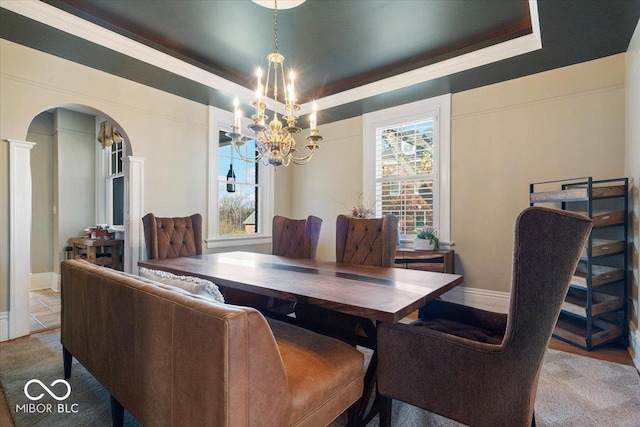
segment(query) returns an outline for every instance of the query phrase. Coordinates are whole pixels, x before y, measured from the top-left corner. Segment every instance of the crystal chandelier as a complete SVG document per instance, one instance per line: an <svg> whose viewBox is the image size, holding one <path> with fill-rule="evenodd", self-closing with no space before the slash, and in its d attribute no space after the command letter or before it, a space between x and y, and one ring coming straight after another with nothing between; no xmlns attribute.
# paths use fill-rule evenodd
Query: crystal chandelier
<svg viewBox="0 0 640 427"><path fill-rule="evenodd" d="M254 101L250 104L254 107L254 113L251 117L254 122L247 127L255 134L256 148L256 154L253 158L243 154L240 148L247 140L241 133L241 124L242 112L239 107L239 101L237 97L234 101L234 117L232 131L227 134L240 157L247 162L260 162L266 165L272 165L276 167L282 165L287 166L292 162L296 164L305 164L310 160L322 139L318 132L317 125L317 104L313 102L313 110L310 116L310 135L306 138L308 142L305 146L307 151L302 155L298 156L294 135L300 132L301 128L297 126L297 113L301 108L296 99L294 83L295 76L292 70L289 75L289 84L287 85L284 68L284 56L278 52L278 17L277 0L274 1L274 52L267 56L268 63L265 83L263 86L261 69L257 69L257 84ZM269 119L265 112L271 76L273 79L273 118L266 124ZM279 88L284 92L284 112L278 113L278 106Z"/></svg>

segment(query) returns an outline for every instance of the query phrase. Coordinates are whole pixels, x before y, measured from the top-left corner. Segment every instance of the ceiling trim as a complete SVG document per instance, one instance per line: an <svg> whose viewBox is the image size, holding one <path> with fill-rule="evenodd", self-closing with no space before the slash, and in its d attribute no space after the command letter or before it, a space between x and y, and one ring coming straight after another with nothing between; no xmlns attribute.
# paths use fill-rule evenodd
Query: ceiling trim
<svg viewBox="0 0 640 427"><path fill-rule="evenodd" d="M254 91L193 65L95 24L38 0L0 0L0 7L104 47L228 94L246 101L253 99ZM532 33L420 68L315 100L320 109L332 108L420 83L534 51L542 48L537 0L528 0L532 29ZM301 106L300 114L306 114L312 111L312 100Z"/></svg>
<svg viewBox="0 0 640 427"><path fill-rule="evenodd" d="M253 91L205 70L133 40L38 0L0 0L1 7L28 18L125 55L218 90L231 94L237 94L241 98L252 99L254 95Z"/></svg>

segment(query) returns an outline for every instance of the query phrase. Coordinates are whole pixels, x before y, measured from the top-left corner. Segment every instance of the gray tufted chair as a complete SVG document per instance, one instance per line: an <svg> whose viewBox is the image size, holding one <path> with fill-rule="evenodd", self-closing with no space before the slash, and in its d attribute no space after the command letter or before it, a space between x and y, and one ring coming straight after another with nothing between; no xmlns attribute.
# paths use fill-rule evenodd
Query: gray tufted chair
<svg viewBox="0 0 640 427"><path fill-rule="evenodd" d="M322 223L322 219L312 215L305 219L292 219L281 216L274 216L272 231L273 236L272 241L272 254L292 258L311 259L315 259L316 255L320 232Z"/></svg>
<svg viewBox="0 0 640 427"><path fill-rule="evenodd" d="M429 303L420 310L420 318L411 324L382 322L378 328L378 389L381 396L380 426L390 426L391 399L397 399L467 425L480 426L524 426L535 425L533 413L539 374L545 352L581 253L592 227L590 218L570 212L533 206L523 211L516 221L513 252L512 263L511 296L508 314L496 313L439 300Z"/></svg>
<svg viewBox="0 0 640 427"><path fill-rule="evenodd" d="M202 255L202 218L200 214L195 214L188 217L160 218L151 213L147 213L142 219L144 229L145 241L148 259L158 259L173 258L185 256Z"/></svg>

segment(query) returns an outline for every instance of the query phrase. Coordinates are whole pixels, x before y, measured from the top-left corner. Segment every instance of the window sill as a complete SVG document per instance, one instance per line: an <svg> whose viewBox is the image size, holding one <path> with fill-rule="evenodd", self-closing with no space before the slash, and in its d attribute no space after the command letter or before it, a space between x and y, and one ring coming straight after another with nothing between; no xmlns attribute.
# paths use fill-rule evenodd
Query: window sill
<svg viewBox="0 0 640 427"><path fill-rule="evenodd" d="M272 240L271 236L256 236L254 237L237 237L223 238L207 239L205 242L208 249L229 247L246 246L260 245L269 244L270 246Z"/></svg>

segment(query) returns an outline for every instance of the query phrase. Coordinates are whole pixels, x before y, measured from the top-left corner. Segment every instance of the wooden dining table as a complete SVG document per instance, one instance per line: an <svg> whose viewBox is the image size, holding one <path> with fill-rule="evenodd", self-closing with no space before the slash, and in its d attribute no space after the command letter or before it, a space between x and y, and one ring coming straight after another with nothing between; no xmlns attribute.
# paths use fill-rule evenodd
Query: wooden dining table
<svg viewBox="0 0 640 427"><path fill-rule="evenodd" d="M173 273L177 275L194 276L209 280L223 288L231 288L246 292L312 305L355 316L362 321L362 325L367 337L358 344L371 348L373 352L365 377L365 389L361 403L360 418L364 426L376 413L376 400L369 398L374 395L377 363L376 325L380 322L396 323L449 290L462 283L463 279L461 275L395 268L391 268L339 263L326 261L290 258L265 254L245 252L226 252L168 259L139 261L139 266ZM278 315L274 313L264 313L269 316L297 324L295 317ZM323 329L322 325L313 325L298 322L301 326L331 334L330 330Z"/></svg>

